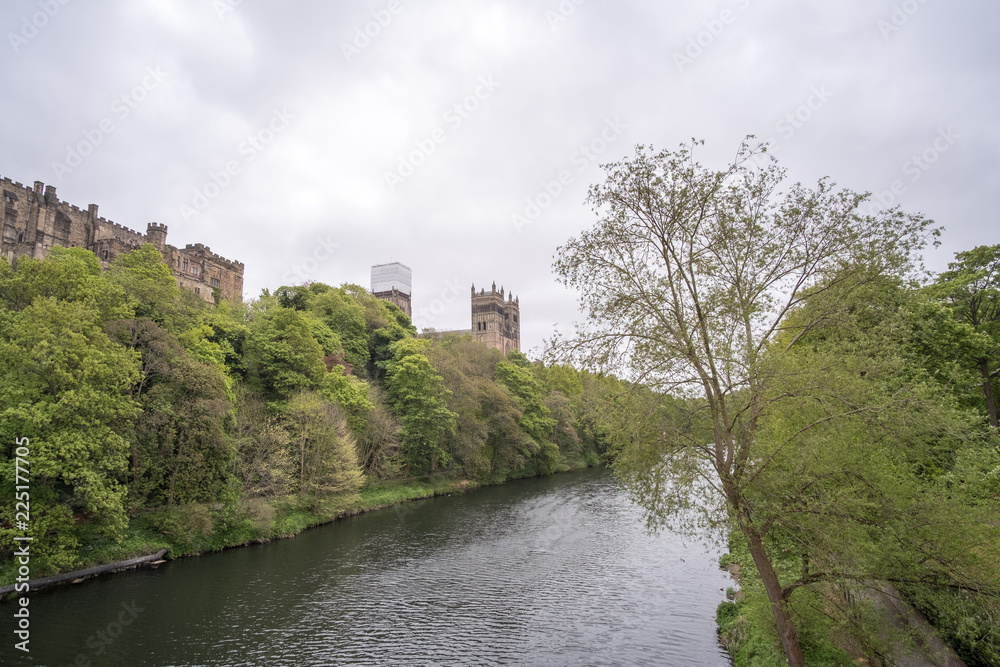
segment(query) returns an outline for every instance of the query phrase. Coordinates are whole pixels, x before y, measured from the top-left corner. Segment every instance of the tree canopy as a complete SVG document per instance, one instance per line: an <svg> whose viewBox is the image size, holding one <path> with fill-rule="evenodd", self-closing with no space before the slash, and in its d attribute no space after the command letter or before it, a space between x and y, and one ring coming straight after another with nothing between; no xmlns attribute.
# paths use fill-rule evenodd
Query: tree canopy
<svg viewBox="0 0 1000 667"><path fill-rule="evenodd" d="M554 269L564 283L579 290L586 319L571 339L554 339L550 355L627 376L656 391L626 411L619 432L618 473L655 526L691 519L691 490L703 492L700 506L709 522L728 517L747 544L767 596L780 641L790 665L805 665L797 624L813 590L831 581L856 582L887 576L890 564L917 563L917 541L931 542L943 558L951 556L946 531L957 508L945 505L921 533L903 519L926 502L914 458L917 444L953 453L969 432L967 419L912 358L901 357L894 344L918 327L900 317L890 297L883 313L865 298L913 280L920 265L919 252L938 232L926 218L894 209L864 214L867 195L840 188L825 178L812 187L787 182L786 171L748 138L730 163L717 171L704 167L695 158L700 142L661 152L638 146L634 157L605 166L606 181L591 187L588 199L599 216L594 225L559 249ZM792 574L774 567L786 549L798 557L800 569ZM968 587L943 569L917 575ZM975 524L964 543L986 544L981 524ZM906 545L872 534L873 530L908 536ZM857 537L841 548L836 535ZM968 573L989 571L970 562ZM687 403L666 401L670 392ZM858 549L852 562L845 549Z"/></svg>

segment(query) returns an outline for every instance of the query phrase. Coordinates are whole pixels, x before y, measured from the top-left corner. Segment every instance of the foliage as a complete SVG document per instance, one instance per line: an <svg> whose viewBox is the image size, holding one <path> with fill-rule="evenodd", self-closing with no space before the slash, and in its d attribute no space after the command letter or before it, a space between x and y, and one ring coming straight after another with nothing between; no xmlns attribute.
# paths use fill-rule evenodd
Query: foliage
<svg viewBox="0 0 1000 667"><path fill-rule="evenodd" d="M121 254L112 261L107 274L110 281L122 288L137 317L151 318L168 328L175 326L181 292L170 268L165 264L159 251L152 244L148 243L133 251Z"/></svg>
<svg viewBox="0 0 1000 667"><path fill-rule="evenodd" d="M812 188L784 184L785 172L766 157L766 147L743 144L734 161L720 171L707 170L694 160L694 145L656 153L639 146L635 158L606 166L607 182L591 187L589 199L599 213L597 224L560 249L555 268L563 281L579 290L587 320L572 341L556 340L552 351L590 366L621 372L663 394L672 392L686 400L681 413L648 401L624 404L617 470L655 528L676 519L691 527L693 509L709 524L727 521L744 537L766 594L768 609L790 665L802 665L811 599L836 582L901 579L923 585L938 581L960 589L996 590L996 532L981 511L959 521L966 506L941 500L928 486L953 464L956 451L973 436L974 428L943 381L960 388L964 380L946 364L931 365L926 343L948 336L917 325L907 316L927 310L899 289L918 267L916 254L934 231L927 220L895 209L866 216L860 209L868 196L837 189L825 179ZM790 559L798 565L790 572L777 567Z"/></svg>
<svg viewBox="0 0 1000 667"><path fill-rule="evenodd" d="M268 303L263 303L250 322L244 347L247 378L252 387L269 401L278 404L287 401L294 392L300 389L318 387L327 370L322 360L322 349L313 336L308 320L297 311Z"/></svg>
<svg viewBox="0 0 1000 667"><path fill-rule="evenodd" d="M127 523L124 504L128 446L123 436L129 421L138 411L127 391L138 375L136 355L112 343L102 329L99 312L85 302L72 302L38 296L28 306L0 323L0 355L5 361L0 370L0 442L4 443L4 458L13 458L15 438L29 438L31 445L31 475L35 488L49 488L57 497L66 499L72 508L91 517L106 535L119 535ZM5 486L14 482L12 475L3 479Z"/></svg>
<svg viewBox="0 0 1000 667"><path fill-rule="evenodd" d="M363 477L358 466L354 440L340 411L335 404L325 401L318 393L304 391L298 393L289 401L288 412L290 443L297 460L297 490L300 495L316 497L335 495L340 501L351 502L362 485Z"/></svg>
<svg viewBox="0 0 1000 667"><path fill-rule="evenodd" d="M983 337L983 343L977 352L971 355L980 375L989 423L994 427L998 426L996 398L997 392L997 381L1000 376L1000 244L991 246L978 246L968 251L957 253L955 262L949 264L949 270L941 274L931 292L946 300L951 306L957 320L970 326Z"/></svg>
<svg viewBox="0 0 1000 667"><path fill-rule="evenodd" d="M395 306L375 298L357 285L282 287L249 304L222 302L212 305L179 287L153 246L117 258L105 273L91 252L53 247L46 260L19 259L16 269L0 261L0 413L0 489L13 494L13 438L31 439L33 571L49 573L150 552L167 545L175 556L291 534L349 511L457 488L454 477L499 482L509 478L597 463L598 456L588 423L602 398L593 377L569 367L554 372L573 397L551 390L537 375L544 371L519 354L507 359L468 336L445 340L417 340L410 320ZM13 553L13 506L0 511L0 556ZM366 479L372 484L432 473L436 478L425 483L412 479L389 492L360 491Z"/></svg>
<svg viewBox="0 0 1000 667"><path fill-rule="evenodd" d="M448 453L443 447L444 436L454 427L456 415L445 407L451 393L444 388L441 376L436 373L425 355L421 353L427 342L407 338L395 344L393 359L388 365L384 380L388 398L402 424L401 443L401 454L405 461L407 472L427 473L448 462Z"/></svg>

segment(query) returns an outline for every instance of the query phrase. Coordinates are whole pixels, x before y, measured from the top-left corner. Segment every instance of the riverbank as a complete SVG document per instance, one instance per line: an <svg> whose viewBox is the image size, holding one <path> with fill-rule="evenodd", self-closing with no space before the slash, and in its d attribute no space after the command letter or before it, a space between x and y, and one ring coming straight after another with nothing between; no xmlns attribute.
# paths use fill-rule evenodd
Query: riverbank
<svg viewBox="0 0 1000 667"><path fill-rule="evenodd" d="M346 501L336 498L318 502L304 502L296 496L242 499L230 504L194 504L142 512L132 521L124 539L119 543L98 541L80 549L80 557L73 567L46 573L46 578L140 558L166 550L168 560L293 537L310 528L367 512L437 496L460 494L479 486L477 482L461 479L441 478L428 480L389 481L365 486L356 498ZM12 585L16 579L15 563L7 563L0 571L0 586Z"/></svg>
<svg viewBox="0 0 1000 667"><path fill-rule="evenodd" d="M894 586L869 582L851 592L852 597L867 600L867 617L856 616L857 625L849 627L836 623L828 612L831 605L843 603L845 592L832 584L817 592L812 592L812 615L800 613L797 618L800 638L807 665L821 667L852 667L859 664L883 665L888 658L911 667L979 667L996 663L977 659L976 649L983 655L995 650L985 632L981 628L965 635L965 643L956 640L946 625L932 626ZM716 615L720 643L730 655L736 667L781 667L787 663L774 627L770 606L761 581L745 543L738 535L730 534L729 544L731 552L722 556L718 566L730 573L739 590L732 588L727 592L728 601L719 604ZM982 621L971 616L964 620L971 629ZM969 635L978 638L979 646L970 646ZM788 568L788 563L779 558L776 563L779 568ZM963 662L957 652L962 652L967 661ZM952 639L950 646L944 639Z"/></svg>

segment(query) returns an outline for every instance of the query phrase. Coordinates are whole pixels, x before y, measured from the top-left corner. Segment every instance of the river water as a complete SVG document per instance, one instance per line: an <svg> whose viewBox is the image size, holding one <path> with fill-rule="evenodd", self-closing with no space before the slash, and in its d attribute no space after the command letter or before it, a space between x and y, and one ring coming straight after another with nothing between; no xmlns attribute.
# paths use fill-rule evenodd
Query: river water
<svg viewBox="0 0 1000 667"><path fill-rule="evenodd" d="M641 512L631 504L607 471L593 470L525 480L473 491L465 495L425 500L359 516L305 532L296 538L167 563L158 569L116 574L31 596L31 656L13 650L13 634L6 631L0 655L2 664L75 665L604 665L722 666L731 664L717 643L714 612L731 580L717 565L719 552L670 533L648 536L641 523ZM8 602L0 607L9 629L14 607Z"/></svg>

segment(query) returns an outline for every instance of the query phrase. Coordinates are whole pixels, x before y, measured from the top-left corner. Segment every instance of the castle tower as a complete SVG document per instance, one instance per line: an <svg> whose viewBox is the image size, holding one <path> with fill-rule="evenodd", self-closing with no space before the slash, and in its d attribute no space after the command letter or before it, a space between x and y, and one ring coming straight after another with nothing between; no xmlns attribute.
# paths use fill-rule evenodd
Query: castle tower
<svg viewBox="0 0 1000 667"><path fill-rule="evenodd" d="M162 254L166 252L166 246L167 226L156 222L147 223L147 240L156 247Z"/></svg>
<svg viewBox="0 0 1000 667"><path fill-rule="evenodd" d="M514 298L512 293L506 293L502 285L498 293L495 282L489 291L482 289L477 293L473 284L471 291L472 334L476 339L506 354L512 350L520 351L520 328L519 299Z"/></svg>
<svg viewBox="0 0 1000 667"><path fill-rule="evenodd" d="M412 273L410 267L399 263L390 263L371 266L371 290L373 295L378 298L393 303L401 309L406 315L412 319L411 293L411 281Z"/></svg>

